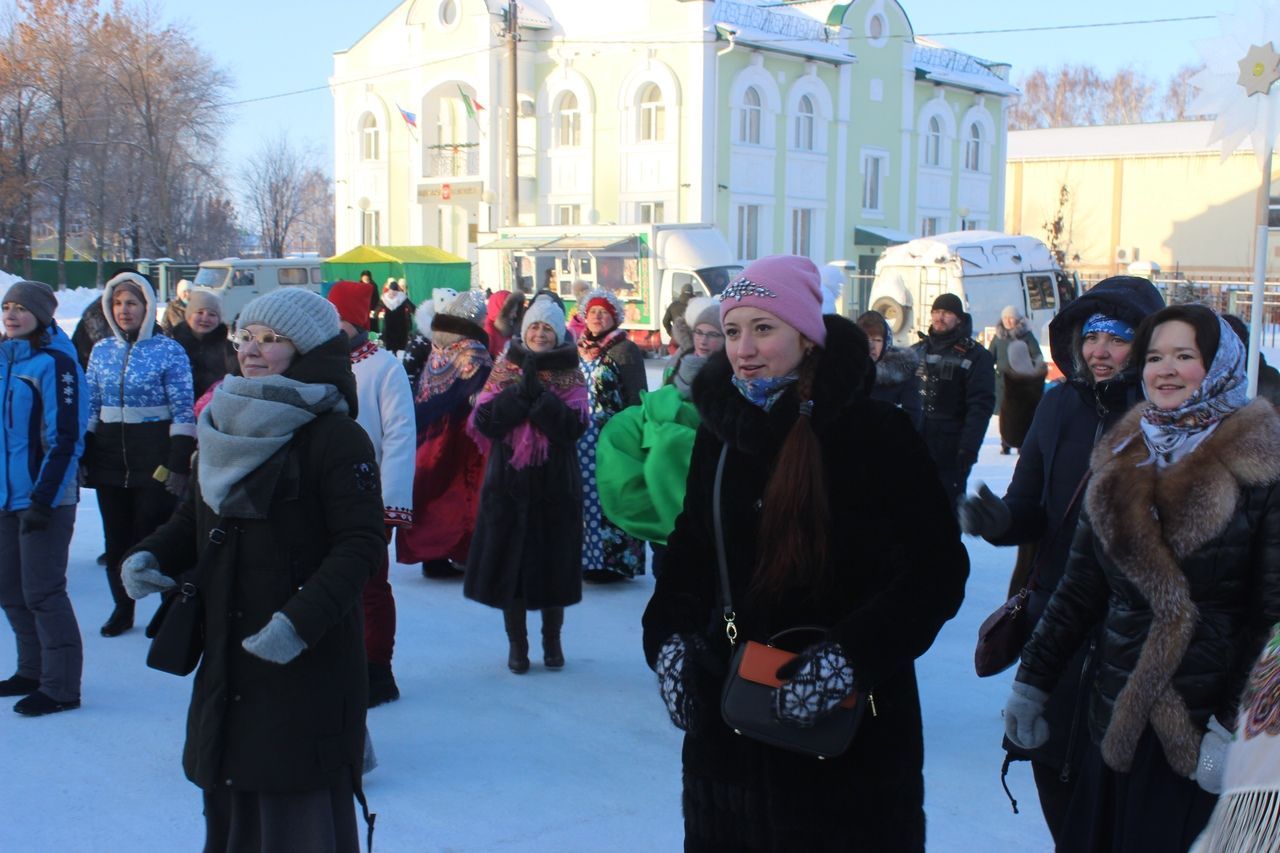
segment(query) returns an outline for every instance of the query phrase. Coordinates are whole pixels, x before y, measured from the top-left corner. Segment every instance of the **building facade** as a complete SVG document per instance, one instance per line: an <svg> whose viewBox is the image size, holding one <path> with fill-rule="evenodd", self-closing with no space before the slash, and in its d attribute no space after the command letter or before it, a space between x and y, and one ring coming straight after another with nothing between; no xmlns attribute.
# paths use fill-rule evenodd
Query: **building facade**
<svg viewBox="0 0 1280 853"><path fill-rule="evenodd" d="M336 54L331 86L335 101L336 244L339 251L360 243L435 245L473 260L488 235L514 215L520 225L710 221L721 230L741 261L781 251L869 270L882 246L923 234L999 226L1004 220L1005 108L1014 93L1007 69L917 38L902 6L892 0L807 3L788 8L770 0L667 0L603 6L590 0L523 0L518 6L517 92L510 95L505 3L498 0L406 0L350 49ZM518 135L518 207L509 202L509 118L514 112Z"/></svg>

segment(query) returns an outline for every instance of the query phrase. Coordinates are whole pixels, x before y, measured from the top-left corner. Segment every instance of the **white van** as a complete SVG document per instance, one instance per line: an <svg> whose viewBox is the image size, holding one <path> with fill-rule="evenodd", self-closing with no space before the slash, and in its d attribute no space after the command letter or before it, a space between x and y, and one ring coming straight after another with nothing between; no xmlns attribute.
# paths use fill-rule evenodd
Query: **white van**
<svg viewBox="0 0 1280 853"><path fill-rule="evenodd" d="M249 301L278 287L285 286L300 286L318 293L323 277L320 258L315 257L276 259L247 259L231 258L202 262L192 282L194 286L212 291L221 298L224 320L229 326Z"/></svg>
<svg viewBox="0 0 1280 853"><path fill-rule="evenodd" d="M980 338L997 327L1004 306L1019 306L1032 329L1039 330L1066 304L1079 295L1078 283L1062 271L1043 242L1031 236L1015 236L989 231L961 231L920 238L886 249L876 265L876 275L869 298L870 307L887 318L896 346L912 346L929 327L932 302L941 294L949 292L959 295L973 321L973 335Z"/></svg>

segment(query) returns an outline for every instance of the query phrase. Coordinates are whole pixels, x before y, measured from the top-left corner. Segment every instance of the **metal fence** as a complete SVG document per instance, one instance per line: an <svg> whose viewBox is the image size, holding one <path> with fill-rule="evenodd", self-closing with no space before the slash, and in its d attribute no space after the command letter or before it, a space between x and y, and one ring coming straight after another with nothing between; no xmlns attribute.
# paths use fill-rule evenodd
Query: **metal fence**
<svg viewBox="0 0 1280 853"><path fill-rule="evenodd" d="M1231 313L1239 317L1247 324L1252 323L1252 281L1237 279L1218 279L1198 281L1178 278L1155 278L1153 283L1163 296L1168 304L1179 304L1195 302L1203 303L1219 313ZM1263 338L1260 342L1260 346L1275 346L1280 333L1280 281L1267 281L1264 290L1263 317ZM1102 277L1092 277L1088 280L1081 276L1082 292L1097 283Z"/></svg>

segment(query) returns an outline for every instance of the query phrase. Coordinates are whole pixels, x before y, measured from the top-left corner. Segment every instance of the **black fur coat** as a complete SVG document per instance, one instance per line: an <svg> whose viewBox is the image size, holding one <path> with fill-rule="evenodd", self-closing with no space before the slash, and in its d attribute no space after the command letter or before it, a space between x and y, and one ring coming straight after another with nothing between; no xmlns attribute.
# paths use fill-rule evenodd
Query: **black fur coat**
<svg viewBox="0 0 1280 853"><path fill-rule="evenodd" d="M924 842L922 721L914 665L959 607L968 570L967 553L926 447L901 410L867 398L873 375L864 334L845 318L827 316L828 338L814 385L813 425L821 446L826 479L829 589L819 595L808 587L760 598L749 593L755 570L764 487L781 444L799 413L794 385L768 412L747 402L731 384L731 368L724 353L712 357L694 382L694 399L703 420L693 450L685 505L671 536L663 569L643 618L645 654L651 667L663 642L673 634L702 635L710 651L693 676L702 724L697 734L686 736L683 754L683 802L687 850L923 850ZM740 639L764 640L783 629L800 625L820 625L846 652L860 686L873 691L877 714L866 716L848 753L826 762L790 753L735 735L719 718L719 694L730 654L717 601L717 575L711 495L718 458L725 443L729 446L723 489L723 527Z"/></svg>

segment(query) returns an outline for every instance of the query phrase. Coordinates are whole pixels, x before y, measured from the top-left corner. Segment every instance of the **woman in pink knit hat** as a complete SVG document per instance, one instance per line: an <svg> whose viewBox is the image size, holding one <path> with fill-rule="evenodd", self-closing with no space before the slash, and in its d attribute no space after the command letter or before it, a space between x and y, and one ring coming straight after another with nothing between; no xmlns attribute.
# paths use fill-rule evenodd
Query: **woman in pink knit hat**
<svg viewBox="0 0 1280 853"><path fill-rule="evenodd" d="M693 399L702 418L692 453L684 507L670 535L663 570L643 619L645 653L673 723L685 731L682 779L686 850L924 850L923 734L914 665L961 603L969 563L953 515L925 445L901 409L869 398L875 370L865 333L846 318L823 314L819 272L810 260L793 256L770 256L751 263L720 297L726 352L712 356L693 382ZM781 725L807 727L823 719L854 691L873 696L875 713L865 713L849 749L824 762L737 734L719 717L719 698L734 648L722 614L716 518L719 514L737 642L765 642L785 628L818 627L791 649L799 655L777 672L782 684L772 691L773 713ZM723 459L721 502L714 505L715 483Z"/></svg>

